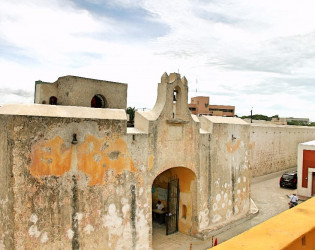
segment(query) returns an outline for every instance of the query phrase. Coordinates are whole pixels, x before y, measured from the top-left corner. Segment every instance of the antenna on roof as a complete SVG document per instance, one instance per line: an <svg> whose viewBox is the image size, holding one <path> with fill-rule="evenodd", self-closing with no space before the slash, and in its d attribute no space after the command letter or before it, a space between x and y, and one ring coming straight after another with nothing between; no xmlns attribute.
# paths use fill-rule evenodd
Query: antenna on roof
<svg viewBox="0 0 315 250"><path fill-rule="evenodd" d="M197 91L198 79L196 77L196 92L195 96L197 96Z"/></svg>

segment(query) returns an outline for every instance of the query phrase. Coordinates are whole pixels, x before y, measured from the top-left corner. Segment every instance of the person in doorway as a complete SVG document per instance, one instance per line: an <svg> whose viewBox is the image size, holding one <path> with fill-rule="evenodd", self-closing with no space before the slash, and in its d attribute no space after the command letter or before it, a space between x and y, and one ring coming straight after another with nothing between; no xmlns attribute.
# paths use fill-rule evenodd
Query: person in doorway
<svg viewBox="0 0 315 250"><path fill-rule="evenodd" d="M156 205L156 207L157 209L162 211L163 209L164 211L164 206L162 202L159 200L158 201Z"/></svg>
<svg viewBox="0 0 315 250"><path fill-rule="evenodd" d="M297 194L293 194L289 196L290 200L289 204L290 208L297 205L298 203L298 197L295 195Z"/></svg>

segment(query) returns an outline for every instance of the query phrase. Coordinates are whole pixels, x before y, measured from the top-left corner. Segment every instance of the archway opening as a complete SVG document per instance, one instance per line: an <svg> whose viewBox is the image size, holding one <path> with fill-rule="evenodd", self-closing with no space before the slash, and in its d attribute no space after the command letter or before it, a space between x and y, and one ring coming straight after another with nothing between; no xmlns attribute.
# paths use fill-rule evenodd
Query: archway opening
<svg viewBox="0 0 315 250"><path fill-rule="evenodd" d="M94 95L91 101L91 107L96 108L106 108L107 106L107 102L104 96L100 95L101 94L97 94L95 95Z"/></svg>
<svg viewBox="0 0 315 250"><path fill-rule="evenodd" d="M49 104L52 105L57 105L57 97L53 96L52 95L49 99Z"/></svg>
<svg viewBox="0 0 315 250"><path fill-rule="evenodd" d="M192 170L184 167L174 167L163 172L154 179L152 186L152 226L153 244L156 239L160 239L168 234L174 233L178 231L189 235L193 235L194 227L193 217L196 216L196 176ZM160 201L164 210L158 211L159 201ZM178 193L175 191L177 187L174 183L178 182ZM175 215L173 214L175 210Z"/></svg>

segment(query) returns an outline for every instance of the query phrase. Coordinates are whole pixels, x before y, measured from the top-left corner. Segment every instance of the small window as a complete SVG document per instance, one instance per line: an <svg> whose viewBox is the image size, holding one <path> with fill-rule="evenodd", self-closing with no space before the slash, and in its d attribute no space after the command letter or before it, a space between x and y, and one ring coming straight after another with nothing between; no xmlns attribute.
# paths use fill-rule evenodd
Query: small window
<svg viewBox="0 0 315 250"><path fill-rule="evenodd" d="M94 96L91 101L91 107L96 108L105 108L107 107L107 103L105 97L101 96L103 95L98 94Z"/></svg>
<svg viewBox="0 0 315 250"><path fill-rule="evenodd" d="M57 105L57 97L53 96L52 95L49 99L49 104L52 105Z"/></svg>

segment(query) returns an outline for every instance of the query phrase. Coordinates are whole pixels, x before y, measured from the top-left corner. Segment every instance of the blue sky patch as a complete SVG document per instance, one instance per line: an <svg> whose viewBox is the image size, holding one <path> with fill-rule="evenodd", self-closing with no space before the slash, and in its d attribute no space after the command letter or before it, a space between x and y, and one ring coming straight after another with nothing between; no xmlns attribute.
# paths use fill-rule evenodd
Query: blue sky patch
<svg viewBox="0 0 315 250"><path fill-rule="evenodd" d="M106 17L112 19L117 25L117 34L123 34L123 37L133 38L138 40L141 39L149 39L163 36L167 34L170 30L168 26L159 21L153 14L146 10L142 8L138 7L129 7L129 8L116 4L106 2L108 1L93 2L84 0L72 1L79 8L84 9L88 11L93 15L101 17ZM122 35L118 35L120 39L121 36Z"/></svg>
<svg viewBox="0 0 315 250"><path fill-rule="evenodd" d="M37 64L39 62L36 59L25 54L24 50L23 49L16 46L12 45L5 41L0 39L0 58L19 63Z"/></svg>

